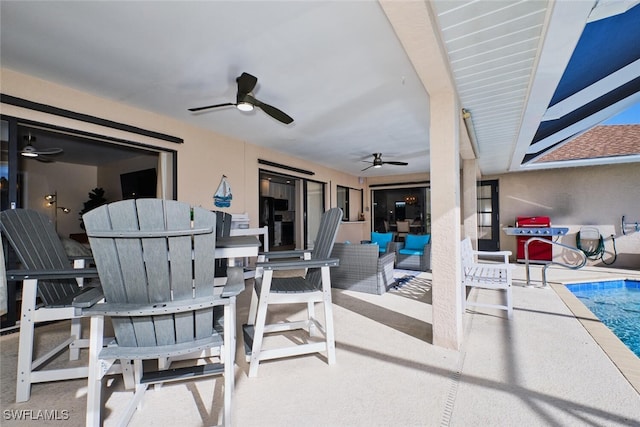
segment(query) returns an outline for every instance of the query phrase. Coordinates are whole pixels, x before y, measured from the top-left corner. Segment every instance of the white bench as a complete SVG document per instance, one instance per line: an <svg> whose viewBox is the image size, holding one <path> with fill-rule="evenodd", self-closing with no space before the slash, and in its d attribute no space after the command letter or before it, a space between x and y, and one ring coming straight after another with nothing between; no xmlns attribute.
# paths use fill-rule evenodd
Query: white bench
<svg viewBox="0 0 640 427"><path fill-rule="evenodd" d="M508 318L511 319L513 315L512 294L512 271L514 267L509 262L510 251L479 251L473 250L470 238L466 237L461 243L461 253L462 273L463 291L466 291L466 287L473 287L504 291L506 300L504 304L491 304L468 301L463 297L463 302L465 306L473 306L502 309L507 310ZM501 261L491 262L482 262L478 259L484 257L496 257L501 258Z"/></svg>

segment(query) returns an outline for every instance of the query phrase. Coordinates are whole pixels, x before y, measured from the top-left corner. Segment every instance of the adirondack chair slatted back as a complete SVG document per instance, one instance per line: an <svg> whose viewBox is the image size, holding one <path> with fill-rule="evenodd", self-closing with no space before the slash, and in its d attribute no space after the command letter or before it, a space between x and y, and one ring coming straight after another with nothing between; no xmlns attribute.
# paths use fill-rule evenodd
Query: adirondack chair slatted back
<svg viewBox="0 0 640 427"><path fill-rule="evenodd" d="M214 211L216 215L216 235L219 237L228 237L231 233L231 229L232 215L228 213L221 211ZM216 259L215 266L215 273L216 277L227 277L227 271L228 261L226 258Z"/></svg>
<svg viewBox="0 0 640 427"><path fill-rule="evenodd" d="M29 270L70 270L72 266L53 224L49 217L36 211L25 209L14 209L0 212L0 225L5 236L15 252L23 268ZM83 290L74 279L60 279L58 280L41 280L38 284L38 295L45 306L54 305L59 301L68 300Z"/></svg>
<svg viewBox="0 0 640 427"><path fill-rule="evenodd" d="M217 218L216 226L216 230L217 236L226 237L230 235L232 216L231 214L221 211L215 211Z"/></svg>
<svg viewBox="0 0 640 427"><path fill-rule="evenodd" d="M337 235L339 226L341 222L343 214L342 209L336 207L330 209L323 213L320 223L318 232L311 255L311 259L325 259L330 257ZM308 281L314 285L317 289L321 289L321 273L320 269L312 269L307 276Z"/></svg>
<svg viewBox="0 0 640 427"><path fill-rule="evenodd" d="M105 298L108 303L148 303L186 300L213 295L216 217L215 213L201 208L191 208L188 204L171 200L149 199L138 199L117 202L101 206L84 215L84 221L98 271L102 281ZM171 345L209 337L214 333L213 308L209 308L170 315L112 319L118 345L122 347L146 347L160 345Z"/></svg>

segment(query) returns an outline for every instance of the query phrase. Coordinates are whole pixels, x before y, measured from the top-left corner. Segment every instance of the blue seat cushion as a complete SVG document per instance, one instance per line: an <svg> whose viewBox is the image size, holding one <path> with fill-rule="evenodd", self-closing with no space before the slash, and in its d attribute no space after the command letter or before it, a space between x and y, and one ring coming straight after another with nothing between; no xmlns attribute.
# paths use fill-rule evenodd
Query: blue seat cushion
<svg viewBox="0 0 640 427"><path fill-rule="evenodd" d="M399 252L398 253L405 255L415 255L422 256L423 254L423 250L405 249L401 249L397 251Z"/></svg>
<svg viewBox="0 0 640 427"><path fill-rule="evenodd" d="M379 245L379 252L382 253L386 252L387 244L392 241L393 237L393 233L387 233L371 232L371 243Z"/></svg>
<svg viewBox="0 0 640 427"><path fill-rule="evenodd" d="M409 234L405 237L405 241L404 250L413 250L422 252L424 250L424 246L429 243L430 239L430 234L421 235Z"/></svg>

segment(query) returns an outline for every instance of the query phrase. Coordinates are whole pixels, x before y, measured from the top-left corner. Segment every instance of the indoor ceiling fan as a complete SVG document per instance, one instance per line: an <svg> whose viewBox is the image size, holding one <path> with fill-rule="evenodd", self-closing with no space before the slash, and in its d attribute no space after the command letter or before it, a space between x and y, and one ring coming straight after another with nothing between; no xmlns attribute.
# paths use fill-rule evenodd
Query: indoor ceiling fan
<svg viewBox="0 0 640 427"><path fill-rule="evenodd" d="M252 92L257 83L257 77L244 72L236 79L238 89L237 92L236 103L225 103L193 108L189 108L189 111L194 112L225 106L233 106L242 111L252 111L254 107L258 107L270 116L283 123L288 124L293 123L293 118L282 111L270 105L264 103L258 100L254 97Z"/></svg>
<svg viewBox="0 0 640 427"><path fill-rule="evenodd" d="M49 162L53 161L50 158L46 157L63 153L63 149L54 147L50 148L39 149L32 145L36 142L36 138L30 134L24 136L24 140L26 144L20 152L21 155L28 158L34 158L37 160L45 162Z"/></svg>
<svg viewBox="0 0 640 427"><path fill-rule="evenodd" d="M408 164L407 162L393 161L382 161L382 153L374 153L373 156L373 161L365 161L363 162L371 163L371 165L361 170L364 171L372 167L375 168L379 168L383 166L381 165L387 164L401 166L407 166Z"/></svg>

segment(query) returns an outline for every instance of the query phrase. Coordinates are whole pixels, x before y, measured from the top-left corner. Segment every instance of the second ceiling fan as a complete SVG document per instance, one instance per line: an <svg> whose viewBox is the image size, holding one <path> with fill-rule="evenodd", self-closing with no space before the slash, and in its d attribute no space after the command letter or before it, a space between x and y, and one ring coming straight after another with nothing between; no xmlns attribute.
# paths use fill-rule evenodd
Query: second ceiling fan
<svg viewBox="0 0 640 427"><path fill-rule="evenodd" d="M193 108L189 108L189 111L194 112L220 107L229 106L234 106L242 111L252 111L254 107L260 108L266 113L275 119L283 123L288 124L293 123L293 118L282 111L268 104L263 103L254 97L252 92L257 83L257 77L244 72L236 79L238 89L236 99L236 103L225 103Z"/></svg>
<svg viewBox="0 0 640 427"><path fill-rule="evenodd" d="M383 164L387 164L401 166L407 166L408 164L407 162L395 161L382 161L382 153L373 153L373 161L365 161L363 162L371 163L371 165L361 170L364 171L370 168L378 168L382 167Z"/></svg>
<svg viewBox="0 0 640 427"><path fill-rule="evenodd" d="M54 161L48 156L53 156L64 153L62 148L49 148L39 149L34 146L36 141L36 137L29 134L24 136L25 145L20 153L23 157L32 158L42 162L49 162Z"/></svg>

